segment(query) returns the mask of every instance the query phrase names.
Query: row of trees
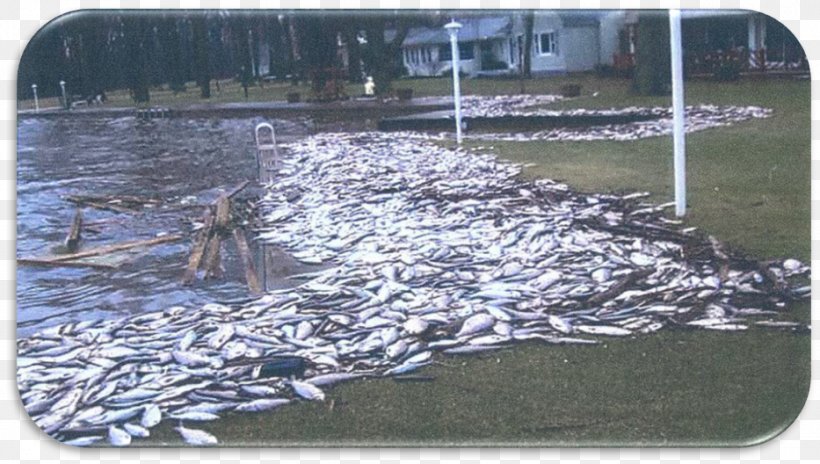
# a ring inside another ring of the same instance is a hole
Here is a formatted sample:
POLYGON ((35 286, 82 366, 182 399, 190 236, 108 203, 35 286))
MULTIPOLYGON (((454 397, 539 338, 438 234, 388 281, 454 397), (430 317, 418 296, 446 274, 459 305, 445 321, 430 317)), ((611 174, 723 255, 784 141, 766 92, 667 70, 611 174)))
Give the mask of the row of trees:
POLYGON ((300 12, 295 14, 265 11, 221 11, 125 12, 116 13, 97 11, 82 12, 61 17, 45 27, 32 39, 21 60, 18 77, 18 96, 22 99, 31 94, 30 84, 38 84, 40 96, 60 95, 59 81, 67 81, 69 94, 91 96, 113 89, 129 89, 136 102, 149 101, 151 88, 166 86, 177 92, 186 91, 186 83, 195 81, 203 98, 209 98, 213 79, 237 78, 246 84, 261 77, 259 56, 265 57, 269 75, 282 79, 309 80, 314 87, 321 89, 329 75, 328 68, 341 67, 340 43, 344 45, 349 79, 357 83, 365 74, 373 76, 379 90, 385 93, 400 70, 400 45, 412 25, 435 24, 442 21, 436 14, 412 15, 394 13, 300 12), (397 31, 387 38, 385 30, 397 31))
MULTIPOLYGON (((330 70, 344 67, 351 82, 360 82, 365 74, 373 76, 378 93, 389 92, 391 81, 402 71, 400 47, 410 27, 419 26, 439 27, 449 20, 448 16, 434 12, 409 14, 397 12, 301 12, 201 10, 197 11, 125 11, 121 12, 89 11, 66 15, 47 25, 32 39, 21 60, 18 77, 18 96, 25 99, 31 95, 30 84, 37 84, 41 96, 60 95, 59 81, 66 81, 69 95, 94 96, 113 89, 129 89, 135 102, 147 102, 150 98, 150 89, 165 86, 176 92, 186 91, 186 83, 195 81, 202 98, 210 98, 213 79, 238 78, 246 85, 261 77, 263 56, 267 73, 280 79, 308 80, 318 93, 329 79, 339 76, 330 70)), ((634 87, 641 93, 663 93, 669 82, 668 27, 666 14, 642 14, 639 23, 639 54, 634 87)), ((530 75, 534 14, 530 11, 523 14, 525 33, 521 75, 524 79, 530 75)), ((481 13, 460 12, 460 18, 481 13)))

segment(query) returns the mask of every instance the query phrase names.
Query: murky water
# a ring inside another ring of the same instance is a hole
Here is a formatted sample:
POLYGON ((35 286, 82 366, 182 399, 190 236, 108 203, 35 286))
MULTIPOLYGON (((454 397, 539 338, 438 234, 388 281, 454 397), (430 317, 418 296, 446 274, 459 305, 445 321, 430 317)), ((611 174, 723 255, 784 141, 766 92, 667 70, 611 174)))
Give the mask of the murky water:
MULTIPOLYGON (((179 208, 185 204, 206 204, 214 200, 220 192, 257 175, 252 129, 257 121, 248 119, 191 120, 179 119, 140 121, 130 118, 99 120, 60 118, 52 120, 21 119, 18 126, 17 201, 17 257, 36 257, 50 255, 59 251, 77 207, 64 199, 65 195, 131 195, 160 199, 164 204, 140 214, 117 213, 86 207, 83 211, 85 223, 110 221, 84 230, 83 248, 150 238, 163 233, 184 233, 184 240, 117 255, 124 263, 116 270, 76 268, 17 266, 18 336, 26 335, 45 325, 102 317, 108 318, 174 306, 241 299, 249 296, 233 242, 223 244, 225 276, 222 280, 197 281, 192 287, 181 286, 180 281, 190 249, 193 225, 202 215, 202 208, 179 208)), ((305 125, 299 122, 272 121, 280 138, 305 135, 305 125)))

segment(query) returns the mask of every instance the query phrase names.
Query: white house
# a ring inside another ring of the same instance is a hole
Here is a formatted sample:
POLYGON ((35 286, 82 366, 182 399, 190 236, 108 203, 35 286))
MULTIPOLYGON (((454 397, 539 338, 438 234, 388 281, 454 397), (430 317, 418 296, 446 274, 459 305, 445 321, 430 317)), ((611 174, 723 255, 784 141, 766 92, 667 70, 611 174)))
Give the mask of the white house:
MULTIPOLYGON (((534 13, 531 71, 535 74, 558 73, 593 70, 599 64, 611 64, 613 55, 617 50, 620 31, 623 27, 625 14, 621 11, 541 11, 534 13)), ((463 26, 459 33, 459 46, 462 71, 470 76, 517 73, 520 69, 524 48, 525 27, 523 14, 477 17, 459 20, 463 26)), ((443 74, 451 69, 449 37, 444 28, 414 28, 409 31, 402 45, 402 60, 410 76, 434 76, 443 74)))
MULTIPOLYGON (((531 69, 532 74, 562 73, 594 70, 598 65, 633 66, 636 52, 637 22, 640 10, 559 10, 534 12, 531 69)), ((684 10, 683 16, 684 52, 691 71, 699 71, 698 62, 704 70, 705 56, 738 52, 748 55, 748 70, 787 69, 802 69, 807 67, 804 53, 798 41, 781 23, 763 14, 747 10, 684 10)), ((524 52, 525 18, 523 13, 495 15, 454 18, 464 26, 458 34, 462 71, 470 76, 519 73, 524 52)), ((410 76, 438 76, 451 70, 449 36, 443 27, 410 29, 402 45, 402 61, 410 76)))

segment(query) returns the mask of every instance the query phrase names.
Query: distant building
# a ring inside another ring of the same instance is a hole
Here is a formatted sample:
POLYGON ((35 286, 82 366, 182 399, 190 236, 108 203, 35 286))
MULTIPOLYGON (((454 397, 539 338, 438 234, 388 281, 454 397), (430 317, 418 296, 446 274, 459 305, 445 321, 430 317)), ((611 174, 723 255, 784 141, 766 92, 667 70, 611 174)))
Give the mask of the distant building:
MULTIPOLYGON (((597 65, 612 64, 613 54, 617 51, 618 35, 624 23, 625 12, 619 11, 593 11, 565 12, 543 11, 534 13, 531 70, 533 74, 561 73, 593 70, 597 65)), ((462 71, 471 76, 519 73, 523 57, 525 31, 523 14, 478 17, 459 20, 463 26, 459 33, 459 47, 462 71)), ((448 33, 442 28, 414 28, 409 31, 402 45, 402 61, 410 76, 435 76, 444 74, 451 69, 451 57, 448 33)))
MULTIPOLYGON (((545 74, 590 71, 599 66, 612 66, 616 69, 634 67, 637 37, 638 10, 600 10, 596 11, 539 11, 534 13, 531 71, 534 75, 545 74)), ((684 51, 687 56, 687 64, 693 72, 709 71, 709 60, 723 59, 727 56, 740 57, 744 70, 806 69, 805 55, 796 38, 779 22, 763 14, 745 10, 683 10, 684 51)), ((463 26, 458 35, 462 72, 471 76, 521 73, 524 48, 525 27, 523 14, 507 15, 491 15, 461 19, 456 18, 463 26)), ((449 36, 443 27, 410 29, 402 45, 402 62, 409 76, 439 76, 452 70, 449 36)))

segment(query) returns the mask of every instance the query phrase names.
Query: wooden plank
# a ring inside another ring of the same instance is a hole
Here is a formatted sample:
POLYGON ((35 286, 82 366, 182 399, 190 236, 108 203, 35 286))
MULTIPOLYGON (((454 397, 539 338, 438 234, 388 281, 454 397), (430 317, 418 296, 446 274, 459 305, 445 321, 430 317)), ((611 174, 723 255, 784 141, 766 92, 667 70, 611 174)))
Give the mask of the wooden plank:
POLYGON ((119 266, 108 264, 88 262, 78 261, 53 261, 48 259, 34 258, 17 258, 17 264, 34 266, 57 267, 87 267, 101 269, 117 269, 119 266))
POLYGON ((67 236, 64 243, 69 252, 75 252, 78 248, 81 237, 81 232, 83 224, 82 211, 79 207, 77 209, 67 236))
POLYGON ((86 205, 97 209, 108 210, 116 212, 131 214, 137 213, 141 212, 138 210, 129 208, 118 205, 111 204, 107 203, 101 203, 90 201, 78 201, 74 203, 86 205))
POLYGON ((239 228, 234 228, 233 234, 245 271, 246 282, 252 295, 262 295, 262 289, 257 275, 244 232, 239 228))
POLYGON ((203 226, 194 242, 188 264, 184 273, 182 281, 183 285, 190 285, 195 280, 197 271, 199 267, 209 239, 212 233, 214 218, 211 212, 210 208, 206 207, 203 217, 203 226))
POLYGON ((207 246, 205 261, 206 278, 222 278, 221 257, 221 243, 222 237, 227 231, 227 227, 230 221, 230 201, 226 194, 221 194, 215 203, 216 210, 213 228, 213 234, 207 246))
POLYGON ((220 251, 221 245, 221 238, 217 232, 210 239, 207 245, 205 260, 204 265, 206 279, 213 278, 222 278, 221 259, 221 255, 220 251))
POLYGON ((119 224, 123 223, 126 219, 122 217, 112 217, 110 218, 96 221, 88 222, 83 221, 83 227, 88 228, 86 227, 91 227, 112 224, 119 224))
POLYGON ((226 230, 230 221, 230 201, 227 195, 223 194, 216 200, 216 210, 215 227, 218 232, 226 232, 226 230))
POLYGON ((69 201, 74 200, 82 202, 86 201, 107 203, 112 202, 134 203, 141 204, 159 204, 163 202, 157 199, 127 195, 84 195, 77 194, 73 195, 67 195, 66 197, 69 201))
POLYGON ((229 191, 226 195, 228 199, 230 199, 240 192, 251 183, 250 182, 249 180, 246 180, 241 183, 229 191))
POLYGON ((103 246, 81 252, 49 257, 40 259, 52 262, 61 262, 75 260, 81 258, 92 256, 102 255, 124 250, 140 247, 149 246, 180 240, 184 237, 179 234, 173 234, 154 238, 152 239, 135 241, 117 244, 103 246))

